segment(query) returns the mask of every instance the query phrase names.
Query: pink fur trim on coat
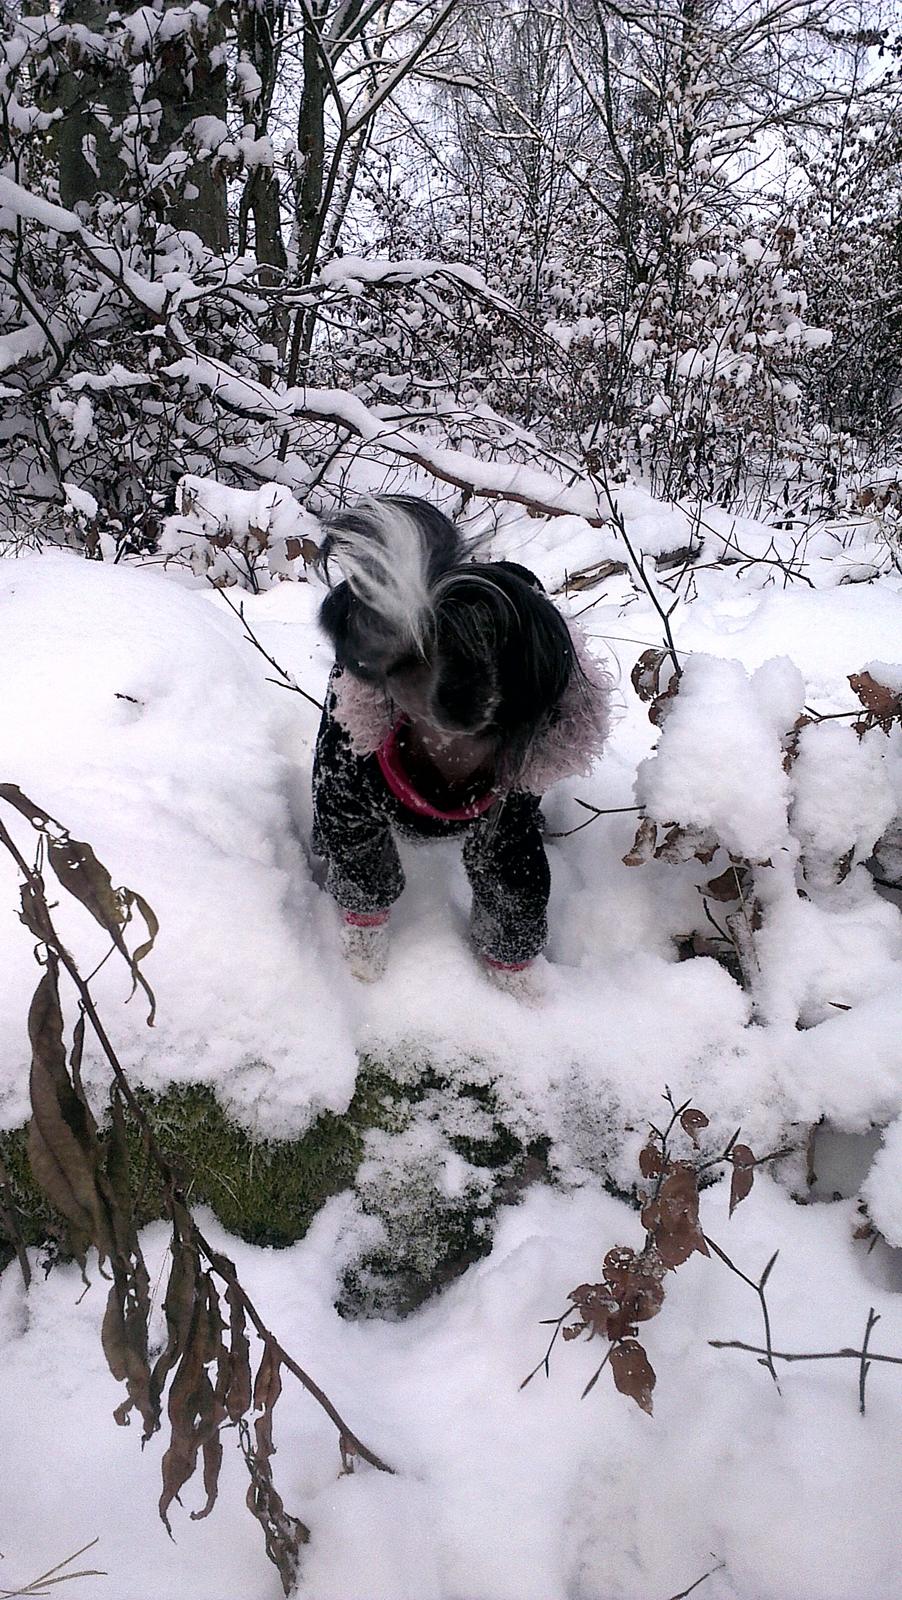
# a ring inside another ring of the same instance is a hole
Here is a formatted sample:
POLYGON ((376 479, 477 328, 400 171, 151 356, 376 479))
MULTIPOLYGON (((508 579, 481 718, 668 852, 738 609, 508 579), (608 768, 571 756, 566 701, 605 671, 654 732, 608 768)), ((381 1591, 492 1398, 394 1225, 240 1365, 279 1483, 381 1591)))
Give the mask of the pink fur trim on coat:
MULTIPOLYGON (((567 624, 581 673, 574 673, 559 705, 559 719, 534 740, 516 786, 532 794, 541 794, 566 777, 587 776, 600 755, 609 732, 612 679, 590 651, 581 629, 569 619, 567 624)), ((345 671, 335 675, 332 685, 335 696, 335 717, 348 733, 354 753, 363 756, 373 755, 382 745, 393 725, 393 704, 378 686, 363 682, 345 671)))

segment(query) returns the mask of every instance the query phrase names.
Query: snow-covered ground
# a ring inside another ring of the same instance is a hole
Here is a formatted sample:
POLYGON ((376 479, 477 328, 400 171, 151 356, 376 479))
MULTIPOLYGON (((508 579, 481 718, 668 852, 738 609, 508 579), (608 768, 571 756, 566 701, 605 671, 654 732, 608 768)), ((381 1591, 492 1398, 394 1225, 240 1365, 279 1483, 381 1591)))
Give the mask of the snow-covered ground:
MULTIPOLYGON (((405 1321, 342 1321, 332 1307, 338 1282, 371 1226, 348 1194, 331 1201, 303 1242, 280 1254, 227 1244, 273 1328, 398 1474, 338 1476, 334 1434, 302 1395, 282 1398, 276 1415, 276 1479, 287 1505, 312 1528, 297 1595, 312 1600, 666 1600, 706 1573, 704 1600, 896 1600, 901 1482, 893 1459, 902 1413, 902 1381, 890 1365, 872 1369, 863 1419, 854 1360, 785 1366, 779 1395, 752 1355, 709 1348, 710 1337, 761 1341, 757 1297, 717 1262, 695 1256, 670 1279, 665 1307, 643 1336, 658 1376, 653 1419, 602 1381, 584 1401, 579 1392, 600 1358, 597 1345, 558 1345, 550 1373, 519 1391, 572 1287, 597 1276, 607 1248, 642 1239, 638 1215, 600 1185, 627 1187, 665 1086, 707 1112, 713 1149, 737 1128, 760 1155, 827 1119, 840 1137, 890 1129, 864 1180, 871 1213, 891 1245, 902 1246, 902 917, 863 864, 902 804, 902 742, 875 729, 860 743, 842 718, 804 728, 787 772, 782 741, 805 705, 821 714, 860 710, 847 676, 869 667, 885 683, 902 660, 902 580, 869 530, 848 546, 827 529, 811 537, 802 578, 773 565, 772 531, 710 513, 703 527, 628 490, 622 503, 634 547, 655 554, 702 542, 671 621, 685 680, 660 731, 629 684, 638 654, 661 643, 661 622, 645 591, 620 572, 560 597, 618 676, 618 720, 607 754, 588 779, 552 791, 546 810, 554 889, 542 1005, 528 1008, 489 985, 466 944, 466 887, 454 844, 409 849, 387 976, 376 986, 355 985, 339 961, 334 919, 307 854, 309 768, 318 715, 307 701, 279 686, 221 597, 185 570, 90 563, 62 551, 0 561, 0 774, 93 845, 114 876, 147 896, 162 924, 147 970, 159 1003, 153 1031, 111 962, 95 978, 96 996, 135 1083, 208 1082, 231 1115, 261 1135, 295 1136, 323 1109, 348 1106, 358 1057, 435 1064, 450 1081, 490 1081, 508 1122, 525 1137, 546 1136, 561 1188, 535 1187, 499 1217, 490 1256, 405 1321), (623 865, 638 819, 630 812, 594 818, 575 803, 630 808, 638 796, 658 822, 710 833, 753 866, 764 915, 750 991, 709 955, 678 962, 676 941, 710 932, 698 889, 727 861, 623 865)), ((281 1591, 243 1502, 243 1466, 233 1450, 209 1521, 176 1514, 174 1546, 156 1519, 160 1437, 144 1449, 110 1417, 119 1396, 98 1343, 103 1284, 82 1295, 78 1271, 60 1267, 24 1294, 11 1267, 0 1284, 0 1433, 16 1462, 0 1479, 0 1584, 11 1589, 99 1533, 90 1561, 110 1574, 77 1583, 84 1600, 269 1600, 281 1591)), ((853 1241, 854 1200, 797 1205, 802 1156, 764 1176, 731 1220, 722 1183, 703 1195, 703 1225, 752 1278, 779 1247, 768 1290, 778 1350, 825 1351, 860 1342, 869 1306, 881 1313, 872 1348, 902 1356, 902 1274, 894 1251, 853 1241)), ((27 1118, 25 1016, 36 973, 10 863, 0 862, 0 1120, 11 1127, 27 1118)), ((243 597, 247 620, 269 653, 320 698, 330 662, 315 627, 319 584, 292 580, 243 597)), ((505 512, 492 550, 531 565, 552 589, 594 562, 624 559, 615 535, 569 517, 544 522, 505 512)), ((433 1121, 373 1143, 374 1169, 419 1162, 449 1195, 475 1181, 433 1121)), ((59 906, 59 923, 87 969, 105 952, 100 932, 79 910, 59 906)), ((166 1237, 152 1228, 147 1250, 161 1260, 166 1237)))

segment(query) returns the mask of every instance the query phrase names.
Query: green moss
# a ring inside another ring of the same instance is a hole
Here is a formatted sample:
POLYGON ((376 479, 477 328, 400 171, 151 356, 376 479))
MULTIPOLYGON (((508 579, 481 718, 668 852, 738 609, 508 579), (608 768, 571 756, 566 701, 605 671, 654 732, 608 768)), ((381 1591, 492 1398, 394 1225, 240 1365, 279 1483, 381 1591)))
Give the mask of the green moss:
MULTIPOLYGON (((356 1187, 362 1210, 383 1222, 384 1244, 356 1264, 348 1277, 347 1311, 407 1309, 489 1247, 492 1215, 498 1202, 514 1198, 523 1176, 543 1156, 538 1146, 527 1145, 503 1117, 490 1082, 468 1082, 407 1058, 391 1065, 362 1059, 353 1101, 344 1116, 324 1112, 303 1136, 292 1141, 254 1140, 228 1117, 208 1086, 175 1086, 162 1095, 138 1092, 161 1147, 185 1179, 190 1201, 209 1205, 226 1228, 251 1243, 283 1247, 301 1238, 324 1201, 342 1190, 356 1187), (463 1163, 467 1182, 451 1197, 441 1187, 442 1160, 449 1152, 463 1163)), ((27 1158, 27 1129, 0 1133, 0 1154, 9 1178, 8 1196, 26 1244, 45 1245, 65 1234, 33 1180, 27 1158)), ((163 1215, 163 1192, 137 1127, 128 1119, 134 1205, 139 1225, 163 1215)))
MULTIPOLYGON (((178 1171, 186 1175, 190 1200, 208 1204, 228 1229, 251 1243, 286 1246, 301 1237, 324 1200, 351 1184, 362 1154, 365 1134, 370 1127, 392 1125, 387 1099, 388 1079, 372 1071, 360 1074, 353 1101, 344 1117, 325 1112, 301 1138, 292 1141, 256 1140, 228 1118, 208 1086, 175 1086, 162 1096, 139 1090, 138 1097, 151 1119, 158 1142, 178 1171)), ((6 1166, 20 1228, 27 1243, 40 1245, 58 1232, 57 1220, 32 1179, 27 1156, 27 1128, 0 1133, 0 1157, 6 1166)), ((162 1189, 136 1126, 129 1120, 129 1138, 135 1211, 140 1225, 163 1214, 162 1189)))

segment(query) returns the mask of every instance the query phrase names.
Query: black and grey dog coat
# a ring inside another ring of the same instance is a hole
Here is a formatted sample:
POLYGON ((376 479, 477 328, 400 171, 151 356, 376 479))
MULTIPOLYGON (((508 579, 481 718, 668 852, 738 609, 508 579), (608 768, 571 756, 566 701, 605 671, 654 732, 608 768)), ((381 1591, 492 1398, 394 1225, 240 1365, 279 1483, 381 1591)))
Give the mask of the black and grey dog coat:
MULTIPOLYGON (((314 849, 327 859, 327 888, 344 912, 362 916, 384 914, 404 890, 404 876, 396 844, 397 833, 421 840, 463 835, 462 858, 472 892, 472 940, 489 961, 510 966, 527 962, 540 952, 546 940, 550 874, 542 837, 541 794, 567 776, 586 775, 602 750, 609 723, 610 678, 589 653, 579 630, 567 622, 565 640, 572 649, 572 667, 559 701, 535 724, 508 781, 447 808, 424 802, 404 775, 395 746, 400 718, 386 684, 378 676, 367 679, 339 660, 331 674, 316 749, 313 774, 314 849)), ((460 570, 491 572, 498 581, 504 570, 542 590, 534 575, 511 563, 460 570)), ((485 672, 485 664, 474 660, 473 673, 485 672)))

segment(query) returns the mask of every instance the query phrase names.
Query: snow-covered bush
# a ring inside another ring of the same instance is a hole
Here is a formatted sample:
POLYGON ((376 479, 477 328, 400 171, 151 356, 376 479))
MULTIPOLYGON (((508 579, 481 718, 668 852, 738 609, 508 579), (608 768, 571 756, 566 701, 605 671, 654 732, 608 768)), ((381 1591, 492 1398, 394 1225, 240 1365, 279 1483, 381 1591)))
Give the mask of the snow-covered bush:
POLYGON ((847 875, 852 866, 868 858, 896 814, 896 801, 888 770, 886 736, 873 732, 863 737, 850 727, 833 722, 810 723, 799 731, 792 771, 791 829, 800 846, 801 864, 807 886, 813 892, 828 889, 847 875))
POLYGON ((180 481, 176 495, 180 510, 164 521, 158 548, 163 557, 184 561, 215 584, 238 584, 259 592, 281 578, 303 578, 305 567, 316 558, 320 533, 319 523, 284 486, 274 484, 248 491, 226 487, 211 479, 187 476, 180 481))
MULTIPOLYGON (((872 946, 877 968, 890 922, 863 866, 898 818, 894 739, 899 738, 902 703, 895 688, 900 669, 877 664, 849 678, 864 706, 853 727, 804 714, 805 690, 800 672, 788 659, 768 661, 749 675, 739 663, 695 654, 659 688, 664 652, 647 652, 633 679, 661 730, 656 751, 638 767, 635 795, 644 812, 627 865, 654 860, 691 865, 692 878, 699 895, 699 909, 685 935, 691 947, 734 963, 763 1015, 789 1014, 806 1026, 825 1017, 844 983, 850 941, 872 946)), ((856 997, 870 992, 866 977, 856 997)))

